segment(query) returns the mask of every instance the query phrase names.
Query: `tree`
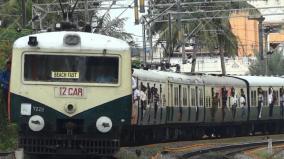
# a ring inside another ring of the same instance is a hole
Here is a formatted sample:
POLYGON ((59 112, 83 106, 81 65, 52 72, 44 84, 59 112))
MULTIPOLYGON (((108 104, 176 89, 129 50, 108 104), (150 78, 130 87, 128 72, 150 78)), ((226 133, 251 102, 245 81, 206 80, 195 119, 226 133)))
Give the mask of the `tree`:
MULTIPOLYGON (((24 27, 26 26, 21 26, 22 16, 21 0, 7 0, 0 9, 0 14, 1 12, 0 18, 3 22, 2 27, 12 27, 10 26, 17 27, 24 27)), ((26 11, 26 15, 27 19, 31 19, 32 13, 32 0, 24 0, 26 1, 25 5, 26 11)))
MULTIPOLYGON (((264 60, 267 60, 267 69, 268 75, 284 75, 284 59, 283 52, 281 51, 274 51, 276 52, 271 55, 268 55, 268 58, 264 60)), ((255 75, 265 75, 265 69, 262 68, 266 66, 264 66, 261 64, 261 60, 259 56, 257 56, 256 59, 249 67, 250 74, 255 75)))
POLYGON ((128 33, 124 31, 125 21, 128 19, 126 18, 119 18, 111 19, 111 18, 108 12, 107 14, 102 15, 104 16, 97 17, 99 22, 99 24, 97 28, 96 26, 95 32, 98 33, 105 35, 110 36, 127 41, 128 42, 134 41, 133 40, 132 34, 128 33))
MULTIPOLYGON (((238 50, 237 47, 237 39, 230 29, 231 27, 228 18, 217 18, 220 17, 229 17, 230 12, 224 10, 244 8, 254 8, 246 2, 234 2, 216 3, 213 1, 206 3, 201 3, 198 5, 190 5, 182 8, 180 11, 185 12, 196 12, 189 14, 178 14, 175 16, 179 16, 184 19, 196 19, 182 24, 182 27, 186 33, 191 34, 188 36, 196 36, 199 40, 203 42, 203 46, 208 49, 209 52, 214 52, 218 47, 220 55, 222 68, 222 73, 225 74, 224 56, 235 56, 238 50), (207 18, 211 16, 213 18, 207 18), (211 12, 210 10, 215 10, 211 12)), ((169 25, 166 23, 155 23, 153 27, 153 34, 159 34, 159 40, 163 40, 172 41, 173 47, 179 47, 179 40, 177 23, 173 21, 172 26, 172 35, 170 40, 169 37, 169 25)), ((156 3, 160 3, 163 1, 163 3, 173 3, 176 1, 167 0, 157 0, 156 3)), ((251 9, 251 14, 258 14, 259 12, 251 9)), ((158 14, 161 10, 157 9, 153 12, 158 14)), ((173 7, 172 11, 177 11, 177 7, 173 7)), ((166 21, 167 17, 161 17, 166 21)))

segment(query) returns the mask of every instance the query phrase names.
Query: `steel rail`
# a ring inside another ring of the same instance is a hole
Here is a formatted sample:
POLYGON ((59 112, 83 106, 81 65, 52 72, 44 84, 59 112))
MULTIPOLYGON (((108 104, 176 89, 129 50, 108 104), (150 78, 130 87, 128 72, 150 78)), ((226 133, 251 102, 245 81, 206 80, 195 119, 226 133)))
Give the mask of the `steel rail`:
MULTIPOLYGON (((199 150, 195 150, 185 154, 180 157, 184 158, 188 158, 199 155, 211 152, 215 152, 227 150, 234 149, 239 149, 241 150, 236 150, 229 153, 226 153, 225 156, 233 155, 235 152, 235 154, 242 151, 254 148, 268 144, 268 142, 267 141, 264 141, 260 142, 256 142, 244 143, 228 145, 215 147, 211 148, 207 148, 199 150)), ((284 144, 284 140, 275 140, 277 141, 273 141, 273 144, 284 144)))

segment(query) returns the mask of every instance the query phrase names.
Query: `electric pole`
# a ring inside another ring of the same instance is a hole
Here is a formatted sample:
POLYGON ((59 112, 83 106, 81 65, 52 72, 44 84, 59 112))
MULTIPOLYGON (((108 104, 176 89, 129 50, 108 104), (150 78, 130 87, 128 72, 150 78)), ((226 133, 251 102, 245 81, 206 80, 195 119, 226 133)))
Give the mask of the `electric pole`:
POLYGON ((260 67, 262 68, 262 72, 265 72, 265 76, 267 73, 266 63, 264 59, 263 41, 263 21, 266 19, 262 16, 261 16, 257 18, 253 18, 249 17, 248 19, 251 20, 257 20, 258 22, 259 38, 259 46, 260 62, 261 60, 260 65, 261 65, 260 67), (266 66, 264 67, 261 66, 266 66))
POLYGON ((24 27, 26 24, 26 11, 25 0, 21 0, 21 4, 22 14, 22 26, 24 27))

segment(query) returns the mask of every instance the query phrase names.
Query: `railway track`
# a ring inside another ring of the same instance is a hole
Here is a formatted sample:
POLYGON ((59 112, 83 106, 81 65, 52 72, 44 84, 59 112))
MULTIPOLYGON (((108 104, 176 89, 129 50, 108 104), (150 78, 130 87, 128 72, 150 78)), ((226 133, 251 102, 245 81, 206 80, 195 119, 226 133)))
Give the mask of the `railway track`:
MULTIPOLYGON (((223 152, 224 154, 223 158, 226 159, 230 159, 236 154, 241 152, 246 151, 257 148, 262 147, 268 144, 268 142, 266 141, 261 141, 263 142, 258 142, 244 143, 228 145, 220 146, 214 146, 207 148, 203 148, 191 151, 186 153, 179 157, 184 159, 192 157, 201 155, 206 153, 213 152, 223 152)), ((273 142, 274 145, 284 144, 284 140, 278 140, 273 142)))
MULTIPOLYGON (((251 156, 251 158, 254 158, 253 151, 262 148, 267 147, 268 143, 267 139, 271 139, 273 142, 273 147, 274 153, 272 154, 267 153, 266 155, 271 155, 271 159, 275 156, 281 155, 280 151, 281 145, 284 147, 283 133, 278 135, 273 135, 242 137, 232 138, 216 139, 206 140, 188 141, 165 143, 153 145, 148 145, 137 147, 133 150, 139 148, 143 151, 144 157, 149 158, 155 159, 174 158, 172 159, 179 158, 177 159, 184 158, 206 158, 211 159, 215 157, 227 159, 232 158, 237 154, 248 156, 251 156), (156 150, 155 152, 152 150, 156 150), (152 153, 152 155, 148 154, 152 153), (252 152, 249 154, 247 153, 252 152)), ((259 155, 259 150, 255 154, 259 155)))

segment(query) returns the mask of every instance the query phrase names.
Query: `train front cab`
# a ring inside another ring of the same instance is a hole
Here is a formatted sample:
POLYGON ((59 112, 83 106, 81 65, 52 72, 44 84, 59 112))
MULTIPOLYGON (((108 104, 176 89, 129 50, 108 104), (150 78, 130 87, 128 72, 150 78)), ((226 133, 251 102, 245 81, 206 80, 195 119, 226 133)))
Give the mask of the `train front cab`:
POLYGON ((120 144, 120 130, 123 125, 130 125, 131 111, 131 83, 130 56, 128 45, 121 41, 116 39, 94 34, 71 32, 60 32, 56 33, 48 33, 36 34, 38 42, 38 47, 33 47, 28 45, 29 37, 24 37, 17 40, 14 45, 10 89, 10 117, 12 122, 16 122, 19 126, 19 145, 24 148, 25 153, 32 154, 80 154, 98 156, 111 156, 119 150, 120 144), (71 47, 63 44, 64 38, 70 34, 81 37, 81 44, 71 47), (99 68, 107 73, 113 74, 115 78, 110 79, 106 82, 95 78, 102 74, 97 74, 99 68), (96 48, 98 40, 109 48, 96 48), (50 37, 54 38, 54 42, 45 43, 50 37), (118 45, 120 49, 111 48, 118 45))

